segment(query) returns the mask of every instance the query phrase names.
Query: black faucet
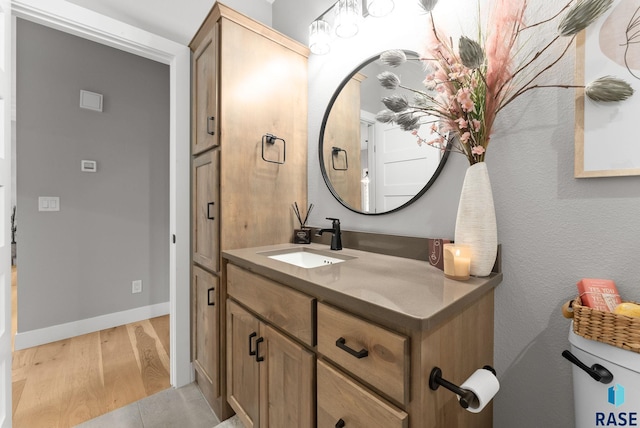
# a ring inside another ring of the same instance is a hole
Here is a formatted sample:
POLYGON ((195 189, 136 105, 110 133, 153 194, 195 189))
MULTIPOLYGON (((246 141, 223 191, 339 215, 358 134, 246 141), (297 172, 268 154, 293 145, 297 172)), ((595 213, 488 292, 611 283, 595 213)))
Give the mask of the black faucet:
POLYGON ((341 235, 340 224, 340 220, 336 218, 326 218, 332 221, 332 228, 328 229, 319 229, 316 234, 316 236, 320 236, 325 232, 331 232, 332 236, 330 250, 342 250, 341 235))

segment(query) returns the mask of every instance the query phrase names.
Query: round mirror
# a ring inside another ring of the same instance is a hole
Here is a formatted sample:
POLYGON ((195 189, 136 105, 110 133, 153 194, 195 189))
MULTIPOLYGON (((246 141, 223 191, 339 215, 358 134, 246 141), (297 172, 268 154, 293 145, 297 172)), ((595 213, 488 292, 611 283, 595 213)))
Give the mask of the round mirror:
MULTIPOLYGON (((379 55, 364 62, 343 80, 330 100, 322 122, 319 140, 319 157, 322 174, 329 189, 337 200, 350 210, 364 214, 375 215, 393 212, 407 206, 424 194, 436 179, 448 158, 449 152, 429 145, 419 145, 416 136, 410 132, 404 131, 396 124, 385 124, 375 121, 376 114, 385 108, 380 99, 393 93, 402 93, 402 90, 391 91, 382 87, 376 77, 389 67, 379 62, 379 55)), ((416 53, 405 50, 408 58, 414 58, 391 70, 400 77, 403 86, 419 89, 424 88, 425 73, 416 53)), ((429 125, 424 125, 419 134, 430 134, 429 125)), ((413 99, 413 94, 406 90, 407 99, 413 99)))

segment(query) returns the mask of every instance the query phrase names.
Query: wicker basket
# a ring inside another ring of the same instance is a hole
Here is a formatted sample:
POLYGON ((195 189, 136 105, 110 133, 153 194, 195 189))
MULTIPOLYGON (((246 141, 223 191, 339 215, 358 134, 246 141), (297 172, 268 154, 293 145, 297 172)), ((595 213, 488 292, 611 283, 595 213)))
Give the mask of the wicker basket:
POLYGON ((574 300, 566 303, 563 309, 563 313, 566 318, 573 318, 573 331, 577 334, 588 339, 594 340, 635 352, 640 353, 640 317, 633 317, 596 310, 581 304, 581 300, 579 297, 574 300))

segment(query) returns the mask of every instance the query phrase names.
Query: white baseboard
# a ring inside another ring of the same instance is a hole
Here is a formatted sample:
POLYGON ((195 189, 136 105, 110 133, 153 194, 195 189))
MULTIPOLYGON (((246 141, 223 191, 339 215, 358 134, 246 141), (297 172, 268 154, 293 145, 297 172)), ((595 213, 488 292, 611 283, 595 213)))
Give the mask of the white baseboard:
POLYGON ((169 302, 157 304, 133 309, 67 323, 30 331, 16 333, 14 345, 15 350, 20 350, 77 336, 148 319, 169 314, 170 308, 169 302))

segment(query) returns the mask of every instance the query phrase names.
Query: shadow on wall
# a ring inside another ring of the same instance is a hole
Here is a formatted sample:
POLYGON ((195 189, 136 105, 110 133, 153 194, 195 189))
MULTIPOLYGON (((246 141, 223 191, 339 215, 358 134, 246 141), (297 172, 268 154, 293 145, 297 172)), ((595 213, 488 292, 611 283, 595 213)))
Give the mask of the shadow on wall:
MULTIPOLYGON (((500 394, 518 398, 510 400, 509 409, 503 409, 494 403, 494 427, 538 428, 543 427, 575 427, 573 404, 573 385, 571 363, 561 356, 562 351, 570 347, 568 336, 570 329, 570 321, 562 316, 562 301, 553 310, 547 326, 516 358, 504 373, 497 373, 500 380, 500 394), (567 404, 571 409, 558 414, 538 406, 541 401, 567 404), (560 335, 565 340, 557 341, 559 330, 567 333, 560 335), (518 403, 519 409, 512 408, 513 402, 518 403), (511 420, 506 418, 518 418, 511 420)), ((505 403, 507 400, 498 400, 497 403, 505 403)))

